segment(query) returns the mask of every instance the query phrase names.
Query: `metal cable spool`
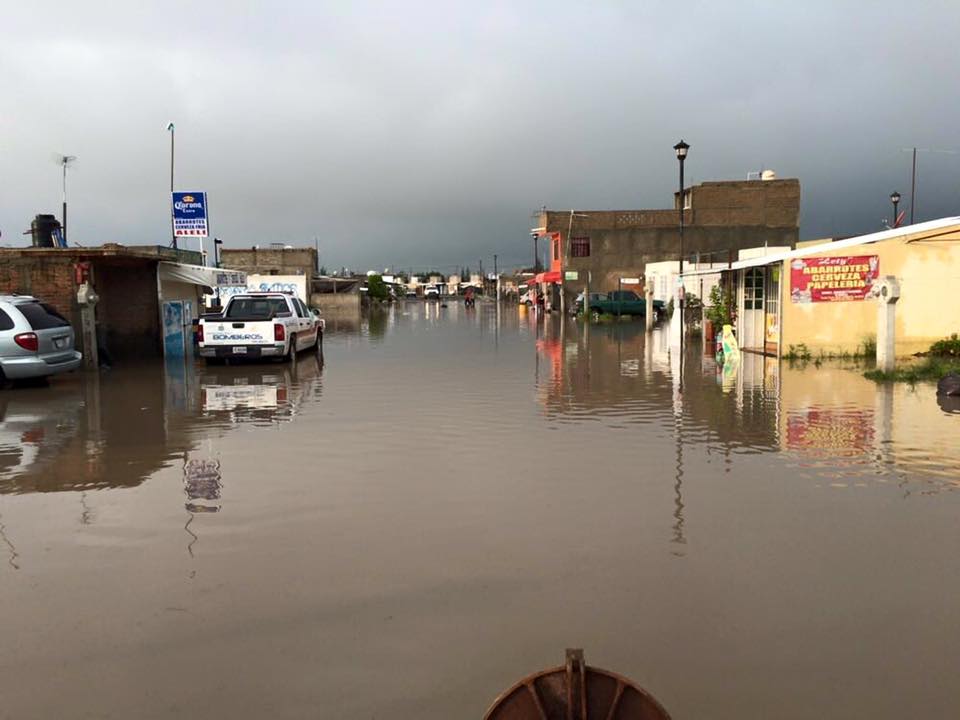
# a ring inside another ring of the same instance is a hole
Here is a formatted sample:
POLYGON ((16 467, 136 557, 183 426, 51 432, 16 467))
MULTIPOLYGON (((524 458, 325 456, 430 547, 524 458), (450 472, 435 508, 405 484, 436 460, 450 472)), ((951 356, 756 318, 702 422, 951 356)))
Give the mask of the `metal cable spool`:
POLYGON ((585 666, 583 649, 567 649, 565 665, 535 673, 526 677, 498 697, 484 716, 484 720, 670 720, 669 714, 655 698, 626 678, 606 670, 585 666))

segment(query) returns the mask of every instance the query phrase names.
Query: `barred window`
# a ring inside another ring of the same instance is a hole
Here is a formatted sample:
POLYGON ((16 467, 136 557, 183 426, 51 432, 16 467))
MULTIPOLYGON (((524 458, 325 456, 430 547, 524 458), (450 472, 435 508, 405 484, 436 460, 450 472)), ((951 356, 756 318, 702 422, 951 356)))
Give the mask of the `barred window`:
POLYGON ((575 237, 571 239, 571 257, 590 257, 590 237, 575 237))

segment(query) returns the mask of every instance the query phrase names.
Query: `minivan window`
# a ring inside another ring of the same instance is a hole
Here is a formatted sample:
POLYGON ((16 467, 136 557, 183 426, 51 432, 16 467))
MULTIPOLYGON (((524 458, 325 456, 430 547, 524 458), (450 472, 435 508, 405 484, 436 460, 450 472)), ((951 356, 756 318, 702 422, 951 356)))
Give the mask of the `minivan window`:
POLYGON ((14 328, 14 323, 11 317, 4 311, 0 309, 0 331, 10 330, 14 328))
POLYGON ((52 307, 44 303, 36 302, 30 302, 16 305, 16 309, 24 315, 33 330, 42 330, 66 327, 70 327, 70 323, 52 307))

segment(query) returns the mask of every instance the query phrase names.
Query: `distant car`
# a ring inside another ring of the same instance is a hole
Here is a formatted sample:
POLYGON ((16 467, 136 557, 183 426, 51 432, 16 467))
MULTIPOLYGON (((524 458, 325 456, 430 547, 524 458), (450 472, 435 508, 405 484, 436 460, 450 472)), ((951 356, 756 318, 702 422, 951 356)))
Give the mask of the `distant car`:
POLYGON ((433 286, 427 286, 424 291, 424 297, 427 299, 439 299, 440 295, 439 287, 433 286))
POLYGON ((15 380, 45 377, 74 370, 80 366, 83 355, 75 349, 75 335, 70 323, 52 307, 31 296, 1 295, 0 303, 0 379, 15 380))
POLYGON ((406 298, 409 299, 415 299, 418 297, 416 292, 411 290, 406 292, 406 298))

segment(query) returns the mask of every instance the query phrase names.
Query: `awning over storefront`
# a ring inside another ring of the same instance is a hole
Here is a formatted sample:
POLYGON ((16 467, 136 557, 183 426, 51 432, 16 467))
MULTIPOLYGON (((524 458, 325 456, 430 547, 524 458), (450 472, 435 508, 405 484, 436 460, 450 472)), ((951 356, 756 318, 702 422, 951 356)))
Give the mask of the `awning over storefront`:
POLYGON ((537 283, 559 283, 561 275, 559 271, 546 271, 548 272, 538 273, 533 280, 537 283))
POLYGON ((159 264, 159 275, 161 281, 179 282, 197 285, 207 288, 210 294, 215 287, 246 287, 247 281, 246 272, 227 270, 217 268, 162 261, 159 264))

